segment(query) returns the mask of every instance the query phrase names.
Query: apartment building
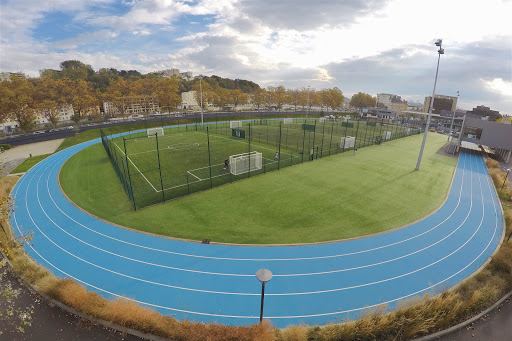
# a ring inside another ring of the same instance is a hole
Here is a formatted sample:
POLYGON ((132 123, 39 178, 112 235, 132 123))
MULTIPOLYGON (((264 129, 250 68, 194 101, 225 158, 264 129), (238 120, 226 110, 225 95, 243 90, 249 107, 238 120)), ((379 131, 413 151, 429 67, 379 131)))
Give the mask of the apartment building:
MULTIPOLYGON (((456 109, 457 101, 458 97, 454 96, 435 95, 433 103, 433 107, 432 112, 435 114, 440 114, 442 110, 445 110, 454 112, 456 109)), ((432 96, 427 96, 429 97, 425 97, 423 108, 423 112, 428 112, 432 96)))

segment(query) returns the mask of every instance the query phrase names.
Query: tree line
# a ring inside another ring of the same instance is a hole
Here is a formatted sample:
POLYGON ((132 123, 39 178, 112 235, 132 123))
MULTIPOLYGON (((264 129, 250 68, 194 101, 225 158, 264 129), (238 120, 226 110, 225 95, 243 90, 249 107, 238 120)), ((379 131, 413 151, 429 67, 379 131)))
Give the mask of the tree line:
MULTIPOLYGON (((91 66, 75 60, 60 63, 60 70, 45 69, 41 71, 39 78, 25 78, 13 75, 9 81, 0 82, 0 123, 9 120, 16 121, 22 130, 30 130, 37 115, 43 116, 55 126, 59 120, 60 107, 72 104, 74 114, 72 118, 76 123, 85 117, 101 116, 100 106, 105 102, 110 102, 122 116, 135 101, 141 104, 152 104, 145 107, 159 107, 166 111, 173 111, 182 106, 181 92, 196 91, 197 104, 202 102, 204 109, 209 104, 222 108, 230 106, 235 107, 251 103, 258 109, 282 110, 285 104, 293 106, 297 110, 309 110, 314 107, 336 110, 343 108, 344 98, 342 91, 336 87, 318 90, 304 87, 297 89, 287 89, 283 86, 270 86, 265 89, 250 81, 237 79, 233 80, 216 76, 196 78, 192 80, 184 80, 177 77, 166 78, 154 73, 144 75, 134 70, 101 69, 96 73, 91 66)), ((362 102, 358 101, 354 106, 359 108, 362 102)))

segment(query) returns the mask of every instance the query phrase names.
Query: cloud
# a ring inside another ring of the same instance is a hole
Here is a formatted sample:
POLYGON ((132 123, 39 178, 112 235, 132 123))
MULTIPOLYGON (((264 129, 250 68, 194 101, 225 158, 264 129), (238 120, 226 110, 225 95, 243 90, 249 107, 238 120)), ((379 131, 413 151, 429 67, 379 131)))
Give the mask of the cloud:
POLYGON ((261 21, 265 25, 273 29, 279 29, 303 31, 310 30, 325 26, 340 27, 347 26, 355 22, 359 17, 380 9, 386 5, 388 1, 376 0, 318 0, 314 1, 308 0, 262 0, 258 1, 240 1, 241 11, 257 21, 261 21))

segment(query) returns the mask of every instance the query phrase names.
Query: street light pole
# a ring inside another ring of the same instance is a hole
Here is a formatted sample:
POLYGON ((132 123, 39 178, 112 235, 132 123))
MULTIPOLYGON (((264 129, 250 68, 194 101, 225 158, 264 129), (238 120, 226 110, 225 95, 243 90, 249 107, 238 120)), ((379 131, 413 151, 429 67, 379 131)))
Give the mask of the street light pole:
POLYGON ((202 126, 204 122, 203 117, 203 101, 202 84, 202 76, 200 76, 200 98, 201 114, 201 124, 202 126))
MULTIPOLYGON (((450 127, 448 136, 448 140, 447 141, 451 140, 450 139, 450 135, 452 135, 452 141, 453 139, 452 130, 455 116, 456 110, 456 106, 455 106, 450 127)), ((458 90, 457 92, 457 102, 455 103, 458 103, 458 99, 460 95, 458 90)))
POLYGON ((264 296, 265 286, 266 282, 270 281, 272 277, 272 274, 270 270, 265 269, 261 269, 256 272, 256 277, 262 284, 261 298, 260 313, 260 323, 262 322, 263 316, 264 296))
POLYGON ((434 85, 433 92, 429 106, 427 122, 420 151, 416 167, 416 170, 419 170, 421 162, 422 155, 423 153, 430 124, 434 100, 435 92, 437 81, 439 67, 440 59, 441 54, 444 54, 444 49, 440 46, 442 46, 442 39, 438 39, 434 45, 439 46, 438 54, 438 58, 436 72, 434 85))

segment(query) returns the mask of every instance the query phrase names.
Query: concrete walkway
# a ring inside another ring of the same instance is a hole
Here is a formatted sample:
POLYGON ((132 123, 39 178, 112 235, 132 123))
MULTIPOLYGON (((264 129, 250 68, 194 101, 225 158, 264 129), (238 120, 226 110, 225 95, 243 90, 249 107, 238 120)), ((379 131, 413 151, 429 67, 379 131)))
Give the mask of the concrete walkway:
POLYGON ((2 175, 8 174, 28 157, 53 153, 56 151, 63 141, 65 139, 56 139, 58 140, 53 140, 41 142, 18 146, 16 146, 0 154, 0 171, 2 175))

